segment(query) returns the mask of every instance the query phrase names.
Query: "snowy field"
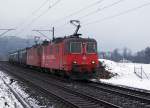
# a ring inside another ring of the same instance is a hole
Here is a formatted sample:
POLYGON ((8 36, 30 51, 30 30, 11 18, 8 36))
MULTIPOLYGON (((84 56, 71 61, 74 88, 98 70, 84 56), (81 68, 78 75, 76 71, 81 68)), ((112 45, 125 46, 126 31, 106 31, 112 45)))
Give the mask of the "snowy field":
POLYGON ((127 86, 132 87, 143 89, 150 90, 150 64, 146 64, 130 63, 119 63, 108 60, 102 59, 100 59, 101 63, 102 61, 103 63, 106 67, 106 69, 113 73, 117 73, 118 75, 110 79, 101 79, 101 81, 107 83, 111 83, 119 85, 123 85, 127 86))

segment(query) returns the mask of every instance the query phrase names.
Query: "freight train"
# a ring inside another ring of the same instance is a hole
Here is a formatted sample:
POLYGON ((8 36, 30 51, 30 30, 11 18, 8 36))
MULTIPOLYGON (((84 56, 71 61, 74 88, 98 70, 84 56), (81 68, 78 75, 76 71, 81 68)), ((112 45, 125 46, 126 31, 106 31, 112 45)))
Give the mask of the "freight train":
POLYGON ((99 62, 98 61, 97 47, 97 43, 95 39, 89 38, 83 38, 79 35, 82 35, 77 33, 80 27, 80 22, 72 19, 71 23, 75 25, 77 27, 75 33, 72 35, 63 37, 55 38, 51 41, 43 41, 43 43, 34 45, 32 47, 19 50, 9 54, 9 62, 24 65, 30 67, 40 68, 41 70, 63 75, 67 76, 73 79, 89 79, 95 77, 97 70, 99 62))

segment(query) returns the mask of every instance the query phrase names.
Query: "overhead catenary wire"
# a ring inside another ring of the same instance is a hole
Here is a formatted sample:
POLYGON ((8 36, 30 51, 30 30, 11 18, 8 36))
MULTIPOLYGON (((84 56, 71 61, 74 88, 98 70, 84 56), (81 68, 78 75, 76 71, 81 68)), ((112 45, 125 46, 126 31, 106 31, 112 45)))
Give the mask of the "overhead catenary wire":
MULTIPOLYGON (((103 2, 105 0, 100 0, 98 1, 97 1, 83 8, 78 10, 78 11, 71 13, 71 14, 64 17, 60 19, 56 20, 56 22, 58 22, 66 18, 68 18, 80 13, 81 12, 86 10, 87 9, 99 4, 103 2)), ((33 23, 48 12, 49 11, 49 7, 48 9, 41 13, 40 15, 33 19, 31 21, 25 28, 31 25, 33 24, 31 23, 33 23)), ((102 8, 101 10, 96 10, 96 12, 99 11, 98 12, 110 7, 111 7, 125 0, 120 0, 118 1, 113 3, 109 5, 102 8)), ((67 23, 61 25, 61 26, 55 27, 57 28, 64 27, 62 26, 66 25, 66 24, 67 23)), ((59 0, 55 2, 56 3, 51 6, 53 6, 57 4, 60 0, 59 0)), ((19 35, 23 30, 24 32, 24 28, 18 33, 19 35)))
MULTIPOLYGON (((132 11, 135 9, 131 9, 124 11, 117 14, 102 18, 102 19, 90 22, 86 23, 85 24, 85 25, 89 25, 90 24, 99 22, 104 20, 111 19, 111 16, 113 18, 121 15, 124 14, 128 13, 128 11, 132 11)), ((117 1, 100 9, 99 8, 96 12, 95 10, 96 13, 103 10, 111 7, 123 1, 126 1, 124 0, 121 0, 117 1)), ((49 8, 46 10, 34 19, 31 21, 27 27, 31 25, 33 25, 31 24, 38 20, 41 16, 45 15, 49 10, 49 8)), ((57 2, 58 1, 59 3, 60 0, 57 0, 56 2, 57 5, 57 2)), ((61 27, 65 25, 64 24, 62 25, 61 26, 61 27)), ((74 15, 69 14, 72 15, 70 17, 74 15)), ((85 17, 84 15, 83 19, 85 17)), ((100 0, 102 1, 104 0, 100 0)), ((99 0, 99 2, 100 2, 100 1, 99 0)), ((52 7, 52 6, 51 5, 51 7, 52 7)), ((143 6, 142 5, 142 7, 143 7, 143 6)), ((82 9, 83 9, 83 8, 82 7, 82 9)), ((76 10, 76 12, 77 12, 77 11, 76 10)), ((94 14, 94 13, 93 12, 93 14, 94 14)), ((88 15, 88 14, 87 13, 87 15, 88 15)), ((89 13, 89 15, 90 15, 90 14, 89 13)), ((68 16, 69 16, 69 15, 68 14, 68 16)), ((80 16, 80 18, 81 18, 81 17, 80 16)), ((61 20, 62 20, 62 19, 61 18, 61 20)), ((65 22, 65 24, 66 24, 66 23, 65 22)), ((21 30, 21 32, 22 32, 22 31, 21 30)))
POLYGON ((49 10, 59 3, 61 0, 57 0, 54 4, 52 4, 49 8, 44 11, 39 15, 35 18, 30 21, 24 28, 20 30, 21 31, 16 34, 16 35, 20 34, 22 32, 28 27, 30 26, 41 17, 46 14, 49 10))
MULTIPOLYGON (((112 7, 126 0, 119 0, 115 2, 113 2, 113 3, 103 7, 104 8, 98 9, 87 14, 83 16, 78 17, 77 19, 81 19, 80 20, 88 16, 90 16, 94 14, 104 10, 112 7)), ((55 28, 60 28, 67 24, 66 22, 65 24, 63 24, 55 28)), ((102 1, 97 1, 97 3, 100 3, 104 0, 100 0, 102 1)), ((93 6, 95 4, 97 4, 95 3, 90 6, 93 6)), ((71 16, 69 17, 73 16, 73 12, 71 15, 70 13, 71 16)), ((84 8, 81 9, 86 9, 86 7, 84 8)), ((81 10, 78 11, 81 12, 81 10)), ((78 12, 77 10, 76 12, 78 12)), ((88 8, 89 7, 87 7, 87 8, 88 8)), ((68 15, 68 16, 69 16, 69 15, 68 15)))
POLYGON ((150 2, 143 4, 138 6, 124 11, 110 16, 105 17, 99 20, 94 21, 86 23, 83 25, 86 26, 92 24, 98 23, 104 21, 104 20, 108 20, 122 15, 127 14, 129 13, 137 10, 150 5, 150 2))
POLYGON ((0 31, 3 30, 1 31, 5 31, 4 32, 0 34, 0 37, 2 37, 2 36, 10 31, 14 30, 16 29, 0 29, 0 31))
MULTIPOLYGON (((78 14, 83 11, 94 6, 99 4, 105 0, 99 0, 85 7, 74 12, 62 18, 55 20, 54 23, 56 22, 56 23, 60 21, 66 19, 64 18, 68 18, 75 15, 76 14, 78 14)), ((67 23, 69 22, 65 23, 59 26, 56 26, 56 28, 60 28, 67 24, 69 24, 67 23)), ((47 11, 43 12, 46 13, 46 12, 47 11)), ((40 14, 39 17, 41 16, 40 14)))
POLYGON ((33 15, 37 13, 42 7, 46 5, 49 0, 47 0, 43 2, 40 7, 36 9, 36 10, 32 12, 33 15))
MULTIPOLYGON (((99 4, 103 1, 105 0, 100 0, 98 1, 97 1, 85 7, 74 12, 66 16, 61 18, 54 21, 53 23, 56 23, 60 21, 73 16, 80 13, 81 12, 87 9, 99 4)), ((58 26, 56 26, 54 27, 58 29, 57 30, 69 23, 70 22, 66 22, 58 26)))
POLYGON ((40 11, 41 8, 44 7, 49 0, 45 0, 47 1, 44 1, 40 7, 36 9, 29 15, 24 19, 26 20, 24 20, 19 24, 18 25, 16 28, 16 29, 20 26, 24 25, 29 18, 34 15, 39 11, 40 11))
MULTIPOLYGON (((83 16, 76 18, 79 19, 81 20, 83 18, 91 15, 99 12, 112 7, 126 0, 119 0, 117 1, 116 1, 108 5, 107 5, 100 9, 98 9, 95 11, 89 13, 83 16)), ((90 6, 94 6, 94 5, 102 2, 103 1, 105 0, 101 0, 99 1, 98 1, 92 4, 87 6, 87 7, 82 8, 83 10, 83 11, 87 9, 88 8, 90 8, 90 6)), ((56 26, 57 29, 59 29, 69 23, 68 21, 67 23, 65 23, 59 26, 56 26)), ((68 17, 75 16, 73 15, 77 13, 78 15, 78 12, 81 12, 81 9, 77 11, 76 12, 69 15, 68 16, 68 17)), ((65 18, 65 17, 64 16, 64 18, 65 18)))
MULTIPOLYGON (((135 11, 146 6, 149 6, 150 4, 150 2, 143 4, 133 8, 126 10, 116 14, 102 18, 102 19, 90 22, 83 24, 84 26, 88 26, 88 25, 97 23, 102 22, 102 21, 111 19, 125 14, 135 11)), ((105 8, 104 9, 114 6, 116 4, 120 3, 120 2, 125 0, 120 0, 117 2, 115 2, 111 4, 104 7, 101 9, 105 8)), ((57 28, 59 28, 65 25, 62 25, 57 28)))
POLYGON ((56 20, 53 22, 55 23, 59 22, 67 18, 69 18, 77 14, 81 13, 81 12, 86 10, 87 9, 99 4, 103 2, 105 0, 99 0, 91 4, 80 9, 70 14, 56 20))
POLYGON ((29 25, 36 21, 41 17, 47 13, 51 8, 58 4, 61 0, 58 0, 46 10, 39 15, 30 22, 29 25))
POLYGON ((115 2, 113 2, 113 3, 103 7, 104 8, 100 8, 89 13, 85 15, 78 18, 79 19, 87 18, 87 17, 97 13, 101 11, 112 7, 126 0, 119 0, 115 2))
POLYGON ((51 40, 49 37, 42 33, 44 31, 52 32, 53 36, 54 39, 54 26, 51 31, 51 29, 47 30, 31 30, 34 31, 40 34, 46 38, 47 39, 51 40))

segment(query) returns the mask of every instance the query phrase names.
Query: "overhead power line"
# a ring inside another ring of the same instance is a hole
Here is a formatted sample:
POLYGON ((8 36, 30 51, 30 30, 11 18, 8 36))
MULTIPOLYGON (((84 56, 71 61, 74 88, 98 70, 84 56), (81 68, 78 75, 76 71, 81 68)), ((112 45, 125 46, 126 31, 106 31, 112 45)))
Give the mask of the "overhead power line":
POLYGON ((4 31, 4 32, 0 34, 0 38, 1 37, 5 34, 10 31, 14 30, 16 29, 0 29, 0 31, 4 31))
POLYGON ((147 3, 143 4, 138 6, 131 9, 129 9, 125 11, 118 13, 117 14, 106 17, 102 18, 104 19, 98 20, 84 24, 87 25, 101 22, 105 20, 111 19, 125 14, 135 11, 139 9, 150 5, 150 2, 147 3))
MULTIPOLYGON (((119 0, 115 2, 113 2, 113 3, 103 7, 104 8, 98 9, 85 15, 78 18, 78 19, 82 20, 81 19, 94 14, 104 10, 112 7, 126 0, 119 0)), ((87 10, 85 9, 90 8, 90 6, 94 6, 94 4, 97 4, 102 2, 103 0, 99 1, 98 1, 92 4, 91 5, 84 8, 82 9, 85 10, 83 9, 87 10)), ((63 24, 55 28, 60 28, 64 26, 64 25, 67 23, 63 24)), ((70 14, 70 17, 74 15, 76 13, 71 13, 73 14, 70 14)), ((82 11, 80 10, 78 11, 75 12, 77 13, 82 11)), ((69 15, 68 14, 68 16, 69 16, 69 15)), ((65 18, 65 17, 64 16, 64 18, 65 18)))
POLYGON ((21 30, 21 31, 16 34, 19 34, 25 30, 26 28, 30 26, 41 17, 46 14, 49 10, 59 3, 61 0, 58 0, 53 4, 46 10, 39 15, 35 18, 30 21, 31 22, 26 25, 28 26, 26 26, 22 29, 21 30))
MULTIPOLYGON (((113 7, 113 6, 118 4, 126 0, 117 0, 119 1, 113 2, 113 3, 103 7, 104 8, 98 9, 96 9, 96 10, 85 15, 78 18, 79 19, 81 20, 83 18, 91 15, 97 13, 106 9, 109 8, 113 7)), ((90 8, 90 6, 93 6, 97 4, 102 2, 103 0, 99 1, 98 1, 86 7, 85 7, 81 9, 86 10, 88 8, 90 8)), ((57 28, 58 29, 66 25, 67 24, 69 23, 66 23, 61 25, 55 28, 57 28)), ((70 17, 74 15, 75 13, 72 13, 71 15, 70 13, 70 17)), ((75 12, 77 13, 82 11, 80 10, 78 11, 75 12)), ((68 14, 68 16, 69 16, 69 15, 68 14)), ((64 16, 64 18, 65 18, 65 17, 64 16)))
POLYGON ((73 16, 82 12, 83 11, 85 11, 87 9, 99 4, 105 0, 100 0, 98 1, 93 3, 87 6, 83 7, 83 8, 76 11, 68 15, 54 21, 54 22, 58 22, 65 19, 73 16))
POLYGON ((33 14, 37 13, 42 7, 46 5, 49 0, 47 0, 42 3, 44 4, 41 4, 41 6, 31 13, 33 14))
POLYGON ((118 1, 117 1, 113 3, 103 7, 104 8, 100 8, 85 15, 78 18, 79 19, 85 18, 92 15, 101 11, 112 7, 126 0, 120 0, 118 1))
POLYGON ((50 40, 51 40, 49 37, 42 33, 43 31, 52 32, 52 39, 54 39, 54 26, 52 29, 46 30, 31 30, 34 31, 40 34, 50 40))
POLYGON ((24 20, 19 24, 18 25, 16 28, 18 28, 20 26, 24 25, 29 18, 39 11, 42 7, 46 5, 46 3, 50 0, 45 0, 47 1, 44 1, 40 7, 36 9, 29 15, 24 19, 26 20, 24 20))
POLYGON ((29 25, 36 21, 41 17, 47 13, 51 8, 58 4, 61 0, 57 0, 55 3, 46 10, 43 12, 38 16, 32 20, 29 24, 29 25))

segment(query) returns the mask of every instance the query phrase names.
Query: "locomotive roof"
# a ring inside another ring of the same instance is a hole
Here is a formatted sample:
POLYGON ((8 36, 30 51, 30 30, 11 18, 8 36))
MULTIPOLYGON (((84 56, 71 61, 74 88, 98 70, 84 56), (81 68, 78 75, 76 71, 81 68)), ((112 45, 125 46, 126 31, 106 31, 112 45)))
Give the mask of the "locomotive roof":
POLYGON ((80 37, 70 36, 69 37, 65 37, 61 38, 62 37, 54 39, 53 42, 55 43, 59 43, 63 41, 68 41, 66 42, 73 41, 77 41, 88 42, 86 41, 91 42, 96 42, 96 40, 92 38, 84 38, 80 37))
POLYGON ((70 39, 66 39, 66 41, 77 41, 88 42, 86 41, 91 42, 96 42, 96 40, 91 38, 68 38, 70 39))

